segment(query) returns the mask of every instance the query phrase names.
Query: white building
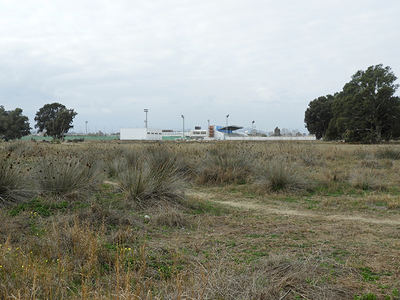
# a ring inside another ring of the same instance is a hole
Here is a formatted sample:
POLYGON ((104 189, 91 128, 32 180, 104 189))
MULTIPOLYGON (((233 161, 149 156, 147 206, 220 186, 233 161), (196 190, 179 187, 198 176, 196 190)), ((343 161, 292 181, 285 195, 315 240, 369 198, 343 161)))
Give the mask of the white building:
POLYGON ((135 128, 123 128, 121 129, 120 130, 120 140, 162 140, 162 130, 158 129, 135 128))

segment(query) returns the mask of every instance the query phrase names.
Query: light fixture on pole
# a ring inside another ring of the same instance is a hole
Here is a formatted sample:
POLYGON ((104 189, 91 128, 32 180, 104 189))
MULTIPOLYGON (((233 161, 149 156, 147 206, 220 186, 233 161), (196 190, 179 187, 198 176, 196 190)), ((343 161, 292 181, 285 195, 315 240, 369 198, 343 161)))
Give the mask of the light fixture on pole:
POLYGON ((147 131, 148 128, 148 121, 147 116, 149 109, 144 109, 145 115, 146 115, 145 122, 145 127, 147 131))
POLYGON ((229 132, 228 126, 228 122, 229 114, 227 114, 226 117, 226 134, 224 136, 224 140, 226 136, 229 132))
POLYGON ((183 124, 182 122, 182 124, 183 128, 182 126, 182 139, 186 138, 185 137, 185 132, 184 134, 185 126, 184 119, 184 115, 182 114, 181 116, 183 124))

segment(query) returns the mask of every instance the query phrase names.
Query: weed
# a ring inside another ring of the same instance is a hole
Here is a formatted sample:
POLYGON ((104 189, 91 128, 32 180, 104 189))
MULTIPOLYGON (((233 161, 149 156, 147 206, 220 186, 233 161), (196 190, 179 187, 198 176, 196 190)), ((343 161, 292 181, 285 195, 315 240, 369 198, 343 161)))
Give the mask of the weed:
POLYGON ((369 293, 359 296, 358 295, 354 297, 354 300, 376 300, 378 299, 376 295, 372 293, 369 293))
POLYGON ((366 267, 362 267, 361 269, 360 267, 361 275, 362 276, 364 281, 370 282, 374 282, 380 279, 380 275, 377 273, 373 272, 370 268, 366 267))

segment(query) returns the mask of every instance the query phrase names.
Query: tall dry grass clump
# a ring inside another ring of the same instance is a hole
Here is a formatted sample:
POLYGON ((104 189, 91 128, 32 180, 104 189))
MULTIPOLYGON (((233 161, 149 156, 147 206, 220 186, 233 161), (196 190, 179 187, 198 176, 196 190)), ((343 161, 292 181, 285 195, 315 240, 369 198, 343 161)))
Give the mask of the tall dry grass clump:
POLYGON ((127 199, 131 201, 140 207, 150 206, 162 202, 177 202, 182 198, 184 182, 181 174, 177 165, 177 159, 176 155, 166 149, 162 148, 158 149, 154 148, 149 148, 146 152, 131 154, 129 158, 136 157, 135 160, 122 159, 126 162, 119 165, 126 167, 119 171, 117 177, 121 191, 126 195, 127 199))
POLYGON ((360 169, 351 173, 349 178, 349 182, 353 187, 364 190, 382 190, 386 189, 386 185, 384 181, 380 180, 377 175, 379 175, 372 169, 360 169))
POLYGON ((295 168, 294 164, 290 164, 280 159, 274 160, 268 163, 267 167, 263 169, 258 180, 258 184, 263 190, 275 192, 282 191, 294 191, 306 189, 308 187, 306 182, 304 178, 302 178, 295 168))
POLYGON ((216 145, 210 149, 208 151, 203 161, 199 162, 196 181, 199 184, 229 184, 233 183, 240 184, 248 183, 251 179, 254 167, 253 164, 253 158, 244 150, 240 149, 233 144, 227 144, 222 144, 216 145))
POLYGON ((40 160, 38 164, 36 173, 39 191, 44 194, 49 194, 53 195, 70 197, 71 196, 82 196, 95 189, 100 184, 101 180, 100 172, 97 168, 96 164, 89 159, 78 158, 74 157, 68 157, 52 156, 40 160))
POLYGON ((27 240, 24 245, 14 245, 9 239, 0 244, 0 299, 110 299, 114 298, 127 299, 144 299, 151 289, 149 274, 146 265, 147 254, 144 245, 128 246, 116 243, 111 247, 105 247, 112 241, 103 228, 95 228, 75 220, 61 220, 56 221, 47 228, 48 235, 44 238, 27 240))
POLYGON ((391 147, 384 147, 386 148, 381 148, 377 150, 376 155, 377 158, 382 159, 400 160, 400 149, 395 148, 391 147))
POLYGON ((0 205, 4 204, 21 202, 29 198, 33 195, 29 180, 27 180, 27 172, 30 168, 24 169, 19 161, 11 161, 11 159, 7 157, 2 157, 0 160, 0 205))

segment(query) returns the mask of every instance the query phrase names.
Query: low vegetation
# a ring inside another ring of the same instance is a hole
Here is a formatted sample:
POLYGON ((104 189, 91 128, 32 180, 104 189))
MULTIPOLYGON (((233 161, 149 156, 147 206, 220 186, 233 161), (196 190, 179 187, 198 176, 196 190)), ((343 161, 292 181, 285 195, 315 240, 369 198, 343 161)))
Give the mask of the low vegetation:
POLYGON ((400 211, 400 175, 399 145, 369 146, 301 142, 137 143, 62 143, 9 142, 1 144, 0 185, 0 299, 393 299, 399 299, 400 252, 397 246, 400 211))

